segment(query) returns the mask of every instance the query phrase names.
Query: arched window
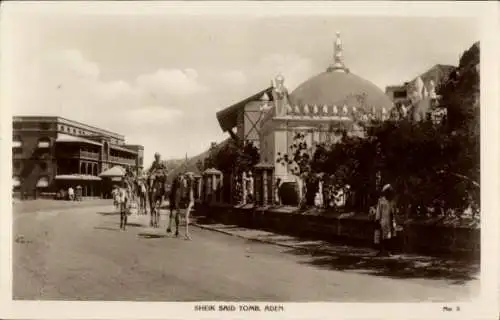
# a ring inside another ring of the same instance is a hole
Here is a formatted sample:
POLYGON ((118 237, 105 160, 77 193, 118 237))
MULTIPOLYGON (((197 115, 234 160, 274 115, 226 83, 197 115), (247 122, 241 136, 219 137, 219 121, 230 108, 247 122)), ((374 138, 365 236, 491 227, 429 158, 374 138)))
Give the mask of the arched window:
POLYGON ((50 139, 47 137, 43 137, 38 140, 38 148, 49 148, 50 146, 50 139))
POLYGON ((23 143, 21 137, 19 135, 15 135, 14 137, 13 135, 13 146, 11 147, 16 148, 22 148, 23 143))
POLYGON ((45 188, 49 186, 49 181, 48 177, 44 176, 43 176, 39 178, 36 185, 37 188, 45 188))
POLYGON ((94 164, 93 167, 93 175, 96 176, 98 175, 98 169, 97 164, 94 164))
POLYGON ((93 172, 92 167, 92 163, 87 163, 87 168, 86 173, 90 175, 92 175, 92 170, 93 172))
POLYGON ((80 168, 80 174, 86 174, 86 168, 85 163, 81 163, 80 168))

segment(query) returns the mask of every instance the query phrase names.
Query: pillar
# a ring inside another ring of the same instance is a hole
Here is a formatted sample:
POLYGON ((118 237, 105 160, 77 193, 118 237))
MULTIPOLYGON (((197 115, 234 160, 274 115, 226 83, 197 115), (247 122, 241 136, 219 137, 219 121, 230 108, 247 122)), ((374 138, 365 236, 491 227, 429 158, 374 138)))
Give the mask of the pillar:
POLYGON ((202 177, 200 176, 195 176, 195 180, 197 191, 196 201, 197 200, 201 200, 202 198, 202 177))
POLYGON ((242 174, 242 204, 246 204, 247 202, 247 195, 248 197, 247 190, 247 179, 246 174, 244 171, 242 174))
POLYGON ((255 175, 256 181, 255 186, 256 190, 255 191, 256 201, 259 205, 266 206, 271 205, 273 202, 273 185, 273 179, 268 178, 273 177, 274 165, 270 164, 261 163, 254 167, 255 171, 255 175))
POLYGON ((262 170, 262 203, 264 206, 268 204, 268 188, 271 186, 268 186, 267 171, 268 170, 262 170))
POLYGON ((208 169, 202 174, 204 175, 206 184, 205 189, 206 190, 205 199, 208 203, 208 198, 211 197, 210 201, 211 203, 215 203, 217 202, 217 198, 218 186, 219 185, 218 181, 222 175, 222 174, 223 173, 216 169, 210 168, 212 169, 208 169))
POLYGON ((213 204, 217 202, 217 177, 216 175, 212 175, 212 179, 211 180, 212 184, 212 188, 211 192, 212 196, 211 199, 211 203, 213 204))

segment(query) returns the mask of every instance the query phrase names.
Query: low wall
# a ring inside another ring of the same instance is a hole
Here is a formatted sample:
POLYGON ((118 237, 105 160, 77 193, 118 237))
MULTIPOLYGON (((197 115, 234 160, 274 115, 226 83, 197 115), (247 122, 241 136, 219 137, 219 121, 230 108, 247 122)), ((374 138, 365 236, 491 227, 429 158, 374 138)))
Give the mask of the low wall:
MULTIPOLYGON (((348 213, 342 214, 314 209, 301 212, 295 207, 255 207, 251 205, 239 206, 221 205, 209 205, 198 203, 195 215, 207 216, 207 219, 226 224, 233 224, 250 228, 259 229, 308 238, 336 242, 340 241, 345 244, 368 246, 373 246, 374 223, 366 214, 358 213, 348 213)), ((433 254, 449 254, 479 257, 480 249, 480 229, 463 221, 461 223, 451 222, 441 218, 439 219, 428 219, 424 221, 407 221, 401 223, 402 229, 394 240, 395 250, 410 253, 433 254)))

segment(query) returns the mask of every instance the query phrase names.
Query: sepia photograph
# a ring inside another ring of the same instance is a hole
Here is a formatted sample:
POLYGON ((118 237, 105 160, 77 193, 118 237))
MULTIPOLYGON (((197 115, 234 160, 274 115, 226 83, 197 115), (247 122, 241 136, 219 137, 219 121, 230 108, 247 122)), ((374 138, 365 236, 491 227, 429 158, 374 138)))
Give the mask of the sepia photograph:
MULTIPOLYGON (((498 317, 498 291, 487 291, 499 277, 483 278, 486 255, 491 275, 498 271, 498 227, 494 218, 499 192, 484 185, 495 187, 498 163, 497 146, 484 150, 485 144, 497 143, 497 109, 497 68, 484 68, 485 49, 492 53, 492 36, 485 35, 486 11, 497 8, 486 3, 457 7, 458 15, 450 14, 453 4, 415 6, 414 14, 403 14, 405 5, 369 7, 358 4, 350 8, 311 6, 314 10, 278 5, 254 3, 238 7, 237 3, 175 5, 127 3, 13 3, 2 13, 2 135, 9 150, 2 150, 2 187, 7 201, 2 201, 2 296, 9 297, 11 314, 28 314, 22 303, 38 302, 31 310, 33 319, 42 316, 42 309, 55 316, 58 303, 65 303, 64 317, 83 317, 70 309, 80 303, 117 302, 116 313, 127 317, 146 317, 136 309, 126 312, 133 301, 146 310, 152 301, 182 308, 186 315, 169 309, 148 318, 299 317, 300 303, 369 305, 389 317, 397 311, 381 308, 382 304, 430 305, 429 312, 455 319, 467 315, 498 317), (481 107, 487 85, 495 106, 481 107), (472 304, 490 296, 488 309, 472 304), (483 218, 491 222, 486 233, 483 218), (483 76, 484 70, 493 70, 493 75, 483 76)), ((336 314, 321 311, 316 318, 336 314)))

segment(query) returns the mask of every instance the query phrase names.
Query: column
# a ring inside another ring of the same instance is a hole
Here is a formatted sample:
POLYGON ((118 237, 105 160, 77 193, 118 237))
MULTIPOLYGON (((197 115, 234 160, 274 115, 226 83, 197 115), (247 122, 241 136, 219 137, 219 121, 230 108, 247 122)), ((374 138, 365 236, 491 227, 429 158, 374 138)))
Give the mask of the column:
POLYGON ((212 176, 212 196, 211 203, 216 203, 217 201, 216 197, 217 189, 217 178, 215 174, 210 175, 212 176))
POLYGON ((222 172, 218 177, 219 181, 218 185, 219 187, 217 193, 219 199, 219 203, 224 203, 224 186, 225 188, 224 181, 224 176, 222 172))
POLYGON ((246 175, 243 171, 242 176, 242 204, 246 204, 247 202, 247 195, 248 197, 247 190, 247 186, 246 175))
POLYGON ((263 169, 265 170, 262 170, 262 190, 263 194, 262 195, 262 205, 266 206, 268 203, 268 187, 267 174, 267 170, 263 169))
POLYGON ((207 174, 205 177, 205 186, 204 201, 208 202, 209 199, 211 194, 210 189, 211 191, 211 177, 207 174))
POLYGON ((202 200, 202 180, 200 176, 198 179, 197 177, 197 184, 198 196, 198 200, 202 200))

